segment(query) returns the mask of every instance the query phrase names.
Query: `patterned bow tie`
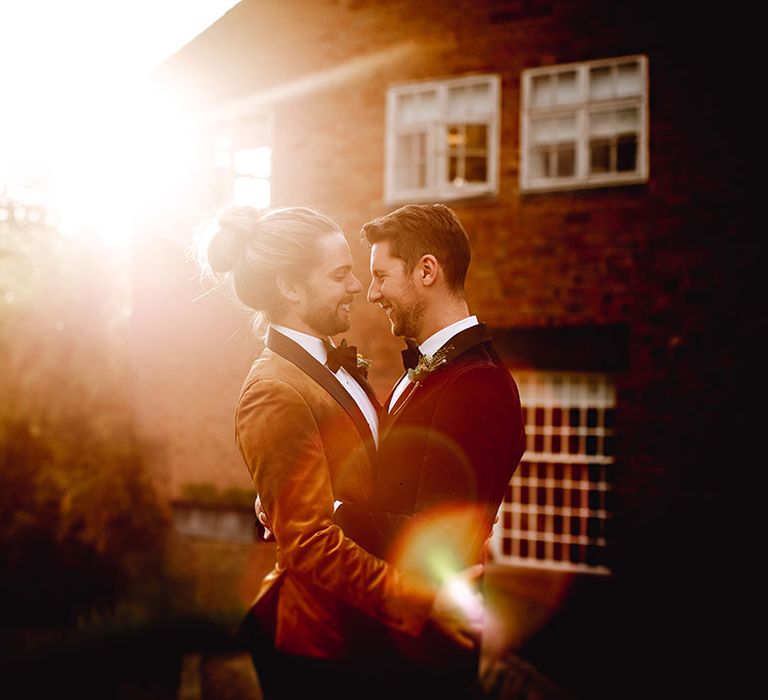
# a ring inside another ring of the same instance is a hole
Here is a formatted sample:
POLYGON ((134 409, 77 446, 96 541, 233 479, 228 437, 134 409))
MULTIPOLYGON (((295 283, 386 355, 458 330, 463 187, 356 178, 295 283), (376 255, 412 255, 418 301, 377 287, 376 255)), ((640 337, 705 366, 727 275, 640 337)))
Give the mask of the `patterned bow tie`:
POLYGON ((344 338, 340 345, 336 347, 332 346, 329 342, 325 341, 327 352, 327 359, 326 364, 333 373, 337 372, 339 368, 343 366, 348 372, 357 371, 357 350, 356 346, 348 346, 344 338))
POLYGON ((407 347, 401 351, 403 366, 405 370, 413 369, 417 366, 419 361, 422 356, 418 343, 414 340, 407 337, 405 340, 407 347))

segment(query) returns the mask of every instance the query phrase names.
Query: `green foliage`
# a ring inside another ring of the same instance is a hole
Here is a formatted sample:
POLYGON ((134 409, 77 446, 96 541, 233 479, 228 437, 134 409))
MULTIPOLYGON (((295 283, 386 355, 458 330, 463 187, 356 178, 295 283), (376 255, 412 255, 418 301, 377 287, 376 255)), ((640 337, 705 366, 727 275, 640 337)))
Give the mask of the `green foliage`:
POLYGON ((67 625, 87 614, 110 610, 117 602, 139 597, 159 599, 165 594, 162 580, 164 551, 170 518, 148 472, 150 448, 140 437, 132 419, 126 388, 130 387, 124 339, 125 319, 119 312, 122 294, 112 265, 83 246, 63 241, 55 232, 46 229, 5 230, 0 238, 0 511, 0 618, 6 627, 67 625))

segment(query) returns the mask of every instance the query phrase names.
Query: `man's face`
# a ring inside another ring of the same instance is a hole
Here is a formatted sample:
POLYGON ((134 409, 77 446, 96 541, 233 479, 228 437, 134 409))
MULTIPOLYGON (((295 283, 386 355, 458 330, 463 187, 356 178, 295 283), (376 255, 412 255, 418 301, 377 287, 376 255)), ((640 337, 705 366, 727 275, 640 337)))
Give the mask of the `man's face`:
POLYGON ((423 321, 424 313, 424 303, 418 294, 414 279, 415 271, 406 274, 405 261, 391 255, 389 241, 373 244, 371 251, 371 268, 372 280, 368 292, 368 300, 372 303, 378 303, 386 313, 390 321, 393 335, 417 338, 423 321))
POLYGON ((332 336, 350 329, 350 305, 355 297, 362 289, 361 282, 352 274, 352 256, 344 235, 340 231, 322 236, 318 241, 318 262, 304 280, 300 281, 301 301, 299 316, 305 324, 322 336, 332 336))

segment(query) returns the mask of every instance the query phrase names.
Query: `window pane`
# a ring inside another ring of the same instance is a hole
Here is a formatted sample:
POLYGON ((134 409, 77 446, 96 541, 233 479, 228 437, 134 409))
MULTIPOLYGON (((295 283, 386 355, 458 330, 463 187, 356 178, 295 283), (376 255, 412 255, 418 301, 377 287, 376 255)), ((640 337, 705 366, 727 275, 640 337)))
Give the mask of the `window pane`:
POLYGON ((456 87, 448 90, 448 98, 447 107, 449 119, 459 119, 468 117, 470 112, 470 96, 466 87, 456 87))
POLYGON ((484 125, 466 125, 465 129, 466 143, 466 147, 469 149, 487 149, 487 138, 488 126, 483 124, 484 125))
MULTIPOLYGON (((494 538, 499 552, 503 536, 517 542, 528 539, 529 556, 536 556, 537 546, 541 564, 559 563, 577 571, 598 567, 606 571, 606 530, 612 506, 608 501, 611 492, 607 479, 608 465, 589 458, 589 452, 600 454, 605 412, 615 401, 615 392, 609 377, 593 375, 575 375, 522 372, 518 376, 518 383, 521 388, 521 401, 532 426, 537 430, 536 436, 543 435, 546 448, 557 429, 554 423, 578 423, 578 432, 562 425, 563 436, 573 440, 576 451, 570 454, 561 452, 550 461, 526 461, 535 455, 524 456, 520 469, 513 477, 505 499, 504 513, 511 512, 512 518, 505 517, 494 527, 494 538), (573 552, 573 562, 560 562, 569 552, 573 552), (587 545, 593 548, 590 561, 585 561, 587 545), (576 418, 567 422, 566 417, 576 418)), ((520 557, 520 551, 501 560, 512 563, 520 557)))
POLYGON ((639 95, 641 92, 641 84, 640 67, 638 62, 634 61, 630 63, 625 63, 618 66, 616 91, 618 96, 639 95))
POLYGON ((457 186, 463 185, 463 181, 459 181, 459 161, 458 157, 453 155, 449 157, 449 169, 448 178, 451 183, 457 186))
POLYGON ((426 186, 426 135, 422 133, 398 135, 396 142, 395 165, 395 189, 400 190, 422 188, 426 186))
POLYGON ((536 149, 530 153, 530 176, 533 178, 540 178, 549 177, 550 173, 550 155, 548 149, 536 149))
POLYGON ((487 181, 487 160, 485 157, 475 156, 467 156, 465 163, 465 179, 469 182, 478 182, 482 183, 487 181))
POLYGON ((603 99, 612 97, 614 92, 612 71, 611 67, 599 67, 590 69, 590 79, 589 96, 593 99, 603 99))
POLYGON ((575 147, 571 145, 566 146, 559 146, 557 152, 557 177, 572 177, 575 173, 575 147))
POLYGON ((455 149, 465 144, 465 139, 464 128, 460 126, 447 126, 447 135, 448 147, 451 149, 455 149))
POLYGON ((405 124, 416 122, 416 117, 418 110, 417 95, 411 94, 406 94, 397 96, 397 101, 396 118, 398 123, 405 124))
POLYGON ((553 119, 537 119, 531 121, 532 144, 536 145, 551 144, 556 140, 555 123, 553 119))
POLYGON ((615 132, 614 123, 614 113, 594 113, 589 116, 589 133, 591 137, 600 137, 607 138, 613 136, 615 132))
POLYGON ((610 140, 604 139, 593 139, 590 143, 590 173, 594 174, 610 172, 611 168, 610 158, 611 150, 611 144, 610 140))
POLYGON ((491 85, 486 82, 474 85, 471 89, 471 111, 473 116, 481 116, 493 114, 494 110, 494 106, 492 102, 492 96, 491 85))
POLYGON ((617 170, 620 172, 631 172, 637 170, 637 137, 633 134, 628 135, 623 135, 618 138, 617 147, 617 170))
POLYGON ((564 141, 573 141, 576 137, 576 119, 575 115, 570 115, 563 117, 559 117, 557 120, 557 140, 561 142, 564 141))
POLYGON ((429 90, 421 93, 420 94, 418 113, 420 121, 433 121, 439 119, 439 110, 437 92, 433 90, 429 90))
POLYGON ((435 120, 439 117, 438 110, 437 93, 433 90, 429 90, 421 93, 409 93, 397 96, 397 101, 396 118, 397 122, 401 124, 423 123, 426 121, 435 120))
POLYGON ((616 114, 617 133, 637 132, 639 125, 639 113, 637 109, 628 109, 624 110, 619 110, 616 114))
POLYGON ((566 71, 558 74, 557 79, 557 89, 556 100, 558 104, 564 104, 576 101, 578 96, 577 87, 577 75, 576 71, 566 71))
POLYGON ((531 83, 532 89, 532 104, 536 106, 548 105, 552 103, 553 97, 552 78, 548 75, 534 76, 531 83))

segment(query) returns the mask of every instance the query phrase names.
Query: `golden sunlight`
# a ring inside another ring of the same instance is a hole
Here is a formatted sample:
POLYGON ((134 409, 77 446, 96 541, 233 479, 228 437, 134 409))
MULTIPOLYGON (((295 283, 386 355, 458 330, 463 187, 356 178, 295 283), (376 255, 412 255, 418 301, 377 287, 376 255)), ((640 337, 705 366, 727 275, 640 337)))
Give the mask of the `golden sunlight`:
POLYGON ((0 112, 0 196, 29 207, 44 207, 63 234, 97 236, 105 243, 118 246, 128 241, 137 222, 154 199, 162 198, 171 184, 189 170, 190 132, 180 109, 150 84, 149 74, 160 63, 238 3, 231 0, 141 0, 131 3, 77 0, 65 4, 54 0, 20 0, 4 2, 0 8, 0 62, 8 68, 4 73, 4 92, 7 97, 0 112))

